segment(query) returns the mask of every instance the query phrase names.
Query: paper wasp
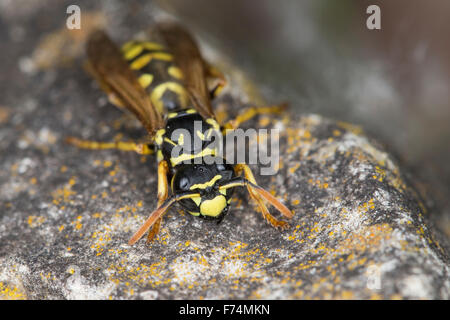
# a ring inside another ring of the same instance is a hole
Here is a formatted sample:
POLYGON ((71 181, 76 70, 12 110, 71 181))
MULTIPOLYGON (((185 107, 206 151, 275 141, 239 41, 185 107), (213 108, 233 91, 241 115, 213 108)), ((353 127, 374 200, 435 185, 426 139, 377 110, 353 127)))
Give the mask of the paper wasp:
POLYGON ((201 143, 199 148, 184 149, 181 155, 174 157, 172 151, 177 146, 184 144, 182 135, 175 142, 171 134, 177 128, 185 129, 193 136, 203 137, 211 130, 219 131, 225 128, 236 128, 239 124, 256 114, 276 112, 280 110, 279 106, 260 108, 251 108, 233 120, 221 126, 215 119, 211 101, 225 84, 224 76, 204 60, 195 41, 188 32, 175 23, 160 23, 155 28, 159 42, 135 40, 128 42, 119 49, 104 32, 99 30, 90 35, 87 44, 87 68, 107 94, 111 103, 134 114, 146 129, 153 143, 115 142, 110 143, 90 141, 69 137, 68 142, 81 148, 94 149, 117 149, 127 151, 135 151, 141 154, 149 154, 156 151, 158 163, 157 207, 130 240, 129 245, 135 244, 149 229, 148 241, 152 240, 159 231, 163 215, 171 205, 177 202, 192 215, 220 222, 229 209, 232 191, 237 187, 246 187, 252 199, 256 201, 265 219, 274 227, 285 228, 288 224, 273 217, 267 208, 265 202, 269 203, 289 219, 294 215, 291 211, 268 192, 258 186, 250 168, 244 164, 233 165, 222 162, 208 163, 204 160, 216 157, 215 150, 201 143), (193 125, 194 121, 200 121, 203 131, 195 131, 193 125), (217 84, 211 89, 208 84, 212 78, 217 84), (187 160, 197 160, 194 165, 187 160), (169 180, 171 192, 169 197, 169 180))

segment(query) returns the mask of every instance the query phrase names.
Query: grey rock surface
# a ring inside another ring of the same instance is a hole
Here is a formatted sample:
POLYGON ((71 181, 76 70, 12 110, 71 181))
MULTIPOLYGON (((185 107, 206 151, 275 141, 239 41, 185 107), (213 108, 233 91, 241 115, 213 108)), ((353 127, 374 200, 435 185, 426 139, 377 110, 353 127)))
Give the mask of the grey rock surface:
MULTIPOLYGON (((121 112, 107 103, 104 96, 82 69, 80 59, 84 32, 78 43, 64 51, 73 58, 68 62, 53 56, 50 65, 38 65, 35 50, 43 42, 31 43, 21 59, 2 62, 1 70, 8 70, 12 80, 1 84, 6 93, 0 112, 0 299, 234 299, 448 299, 450 295, 449 260, 445 240, 438 237, 428 218, 431 214, 396 159, 375 141, 365 135, 360 127, 311 114, 295 114, 296 106, 281 117, 262 116, 243 127, 280 128, 280 167, 277 176, 259 176, 257 181, 296 212, 289 230, 279 232, 268 225, 243 191, 236 193, 231 212, 220 225, 194 217, 174 207, 166 214, 159 237, 150 246, 141 241, 131 247, 126 242, 156 205, 156 164, 153 157, 111 150, 97 151, 79 150, 63 142, 67 135, 102 141, 143 138, 144 130, 125 120, 121 112)), ((244 105, 252 101, 235 75, 240 72, 229 69, 231 87, 215 104, 218 109, 234 114, 244 105)), ((60 40, 69 37, 64 31, 51 33, 60 40)), ((92 25, 101 24, 94 11, 92 25)), ((44 50, 56 41, 50 40, 40 49, 44 50)))

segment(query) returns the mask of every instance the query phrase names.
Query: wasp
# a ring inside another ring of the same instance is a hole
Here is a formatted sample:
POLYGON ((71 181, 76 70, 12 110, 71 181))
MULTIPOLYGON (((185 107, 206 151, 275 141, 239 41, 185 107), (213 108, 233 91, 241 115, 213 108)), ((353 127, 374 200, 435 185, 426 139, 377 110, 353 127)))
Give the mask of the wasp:
POLYGON ((266 203, 271 204, 287 218, 292 218, 293 213, 270 193, 258 185, 250 168, 245 164, 232 165, 224 161, 205 161, 217 158, 216 150, 207 143, 207 138, 211 133, 233 128, 257 114, 277 112, 281 110, 280 106, 257 107, 250 108, 234 119, 220 126, 216 119, 211 102, 227 83, 223 74, 204 60, 194 39, 185 29, 176 23, 166 22, 157 24, 152 30, 153 40, 132 40, 119 47, 101 30, 97 30, 89 36, 86 47, 87 55, 87 70, 97 81, 113 105, 130 112, 138 119, 148 133, 148 138, 145 143, 115 141, 117 142, 98 142, 69 137, 66 141, 80 148, 93 149, 117 149, 125 151, 134 151, 140 154, 156 154, 158 163, 157 176, 157 207, 131 238, 128 244, 133 245, 148 231, 147 242, 151 241, 158 234, 164 213, 175 203, 179 203, 184 210, 195 216, 220 222, 229 210, 233 190, 238 187, 245 187, 258 206, 264 218, 274 227, 283 229, 289 226, 286 221, 278 220, 269 212, 266 203), (185 146, 194 136, 203 143, 185 146), (178 129, 183 129, 187 136, 181 134, 175 139, 172 134, 178 129), (174 156, 174 149, 183 145, 180 153, 174 156), (200 130, 193 123, 201 123, 200 130))

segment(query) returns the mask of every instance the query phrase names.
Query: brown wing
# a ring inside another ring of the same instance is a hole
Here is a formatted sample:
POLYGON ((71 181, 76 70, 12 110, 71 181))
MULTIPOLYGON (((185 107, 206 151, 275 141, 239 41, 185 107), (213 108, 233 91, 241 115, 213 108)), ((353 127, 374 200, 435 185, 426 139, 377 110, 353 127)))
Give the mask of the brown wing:
POLYGON ((206 80, 206 65, 202 57, 198 47, 195 41, 188 32, 178 25, 173 23, 159 23, 156 28, 157 32, 161 35, 170 52, 174 55, 174 60, 178 68, 180 68, 184 76, 184 82, 192 103, 198 112, 205 118, 214 118, 214 113, 211 104, 209 92, 206 80))
POLYGON ((144 89, 140 85, 135 74, 126 61, 122 56, 121 51, 103 31, 95 31, 89 38, 87 44, 87 52, 89 68, 99 82, 102 88, 110 94, 112 93, 121 103, 124 107, 130 111, 139 119, 151 136, 153 136, 157 130, 163 127, 164 123, 161 116, 158 112, 152 105, 150 100, 144 89))

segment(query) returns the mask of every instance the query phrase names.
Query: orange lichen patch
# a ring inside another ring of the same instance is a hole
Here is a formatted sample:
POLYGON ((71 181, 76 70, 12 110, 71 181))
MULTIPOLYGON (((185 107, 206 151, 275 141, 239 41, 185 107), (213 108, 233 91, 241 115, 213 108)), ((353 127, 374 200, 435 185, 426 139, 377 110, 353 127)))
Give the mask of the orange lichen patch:
POLYGON ((293 153, 306 147, 310 145, 316 139, 312 137, 310 130, 306 129, 291 128, 287 127, 282 134, 287 137, 287 153, 293 153))
POLYGON ((337 254, 345 254, 350 253, 349 257, 352 258, 354 253, 369 252, 373 252, 379 250, 382 243, 391 239, 392 234, 393 230, 391 226, 385 223, 386 224, 378 224, 366 227, 362 227, 360 231, 356 233, 354 232, 340 242, 339 242, 334 251, 337 254))
POLYGON ((72 186, 76 183, 76 181, 75 177, 72 177, 68 182, 62 189, 60 188, 52 192, 53 199, 53 203, 57 205, 62 201, 67 202, 72 195, 76 194, 75 192, 71 190, 72 186))
POLYGON ((303 229, 302 228, 305 224, 305 222, 303 222, 302 225, 296 225, 292 233, 292 234, 287 237, 287 240, 291 241, 295 241, 299 243, 303 243, 304 241, 304 236, 305 234, 303 229))
MULTIPOLYGON (((402 192, 408 189, 405 183, 402 179, 399 172, 398 168, 395 168, 391 173, 393 174, 387 179, 388 183, 394 187, 396 189, 401 192, 402 192)), ((415 193, 415 191, 411 189, 409 190, 415 193)))
POLYGON ((108 160, 107 160, 103 162, 103 166, 106 168, 110 167, 111 165, 112 167, 112 162, 108 160))
POLYGON ((76 182, 76 181, 75 177, 73 177, 69 180, 68 184, 71 186, 73 186, 76 182))
POLYGON ((386 176, 386 172, 383 168, 382 170, 379 166, 376 166, 376 174, 373 175, 373 179, 379 180, 380 182, 384 182, 383 181, 386 176))
MULTIPOLYGON (((329 186, 328 182, 324 182, 320 180, 316 179, 318 180, 309 179, 308 182, 309 184, 314 185, 321 189, 327 189, 329 186)), ((326 181, 326 178, 325 179, 326 181)))
POLYGON ((75 230, 80 230, 82 227, 83 226, 81 222, 82 220, 82 216, 78 216, 75 220, 70 223, 74 226, 75 230))
POLYGON ((102 255, 105 252, 107 243, 111 241, 112 239, 109 234, 110 229, 106 226, 104 226, 104 229, 99 231, 93 232, 91 237, 95 240, 91 247, 95 252, 96 256, 102 255))
POLYGON ((67 170, 67 166, 63 165, 62 167, 61 165, 60 171, 61 173, 65 173, 67 170))
POLYGON ((97 212, 93 214, 92 217, 95 218, 101 218, 105 216, 105 213, 99 213, 97 212))
POLYGON ((363 203, 363 204, 358 206, 358 211, 365 213, 366 213, 370 210, 374 210, 375 209, 374 198, 372 198, 367 202, 363 203))
POLYGON ((112 264, 106 269, 110 275, 109 280, 116 284, 122 283, 129 286, 135 285, 156 287, 163 284, 169 284, 172 280, 169 274, 170 272, 167 261, 165 257, 160 257, 159 260, 149 265, 142 263, 136 266, 131 267, 129 262, 124 258, 120 259, 117 264, 112 264))
POLYGON ((41 39, 37 47, 34 51, 31 58, 34 68, 37 70, 47 69, 53 67, 67 65, 83 53, 86 39, 93 30, 102 27, 106 24, 106 19, 103 13, 83 11, 81 23, 83 28, 77 29, 68 29, 65 25, 41 39))
POLYGON ((27 217, 27 224, 28 224, 30 228, 34 228, 39 226, 46 220, 45 217, 41 216, 37 216, 31 215, 27 217))
POLYGON ((296 163, 294 166, 289 168, 289 172, 292 174, 294 174, 299 167, 300 167, 300 163, 296 163))
POLYGON ((354 299, 354 293, 352 291, 344 290, 340 292, 338 297, 335 298, 338 299, 349 300, 354 299))
POLYGON ((15 286, 7 284, 0 282, 0 300, 26 300, 26 296, 25 292, 24 292, 15 286))

